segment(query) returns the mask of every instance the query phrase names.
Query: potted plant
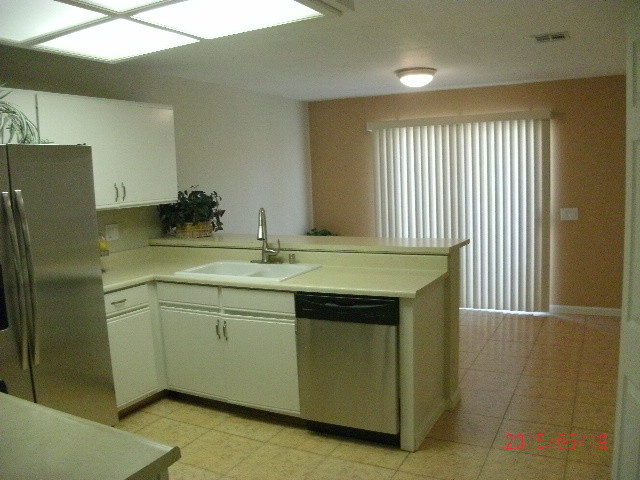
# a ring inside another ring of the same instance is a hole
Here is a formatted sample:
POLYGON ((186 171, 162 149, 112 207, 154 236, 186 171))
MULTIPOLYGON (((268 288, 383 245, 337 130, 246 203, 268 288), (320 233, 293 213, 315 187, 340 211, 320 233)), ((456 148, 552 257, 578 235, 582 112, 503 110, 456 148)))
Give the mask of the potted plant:
POLYGON ((40 143, 39 133, 36 126, 26 115, 4 99, 11 93, 10 91, 4 92, 0 91, 0 143, 10 143, 35 144, 40 143))
POLYGON ((215 191, 207 193, 192 186, 192 191, 178 191, 178 198, 175 203, 158 205, 157 209, 162 223, 164 232, 182 238, 190 238, 211 236, 214 231, 223 230, 221 218, 226 210, 219 209, 221 198, 215 191))

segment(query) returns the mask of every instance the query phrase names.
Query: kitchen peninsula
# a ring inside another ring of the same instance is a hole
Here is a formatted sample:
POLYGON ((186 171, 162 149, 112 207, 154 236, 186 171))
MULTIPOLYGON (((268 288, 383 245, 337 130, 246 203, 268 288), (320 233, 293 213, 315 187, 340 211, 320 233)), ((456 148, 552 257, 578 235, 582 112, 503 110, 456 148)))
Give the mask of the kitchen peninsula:
MULTIPOLYGON (((452 408, 459 400, 458 375, 458 326, 460 250, 469 240, 445 239, 396 239, 341 237, 274 236, 280 240, 282 248, 278 261, 321 264, 319 268, 283 281, 276 282, 259 279, 239 282, 231 278, 211 280, 173 275, 178 271, 217 261, 249 261, 260 259, 260 243, 251 235, 216 235, 210 238, 196 239, 163 238, 151 241, 148 247, 113 254, 103 259, 105 289, 108 315, 111 301, 126 313, 127 307, 121 298, 108 297, 140 287, 147 288, 150 311, 161 319, 151 322, 155 332, 155 355, 158 360, 157 391, 168 389, 219 399, 296 416, 296 400, 281 404, 261 402, 226 391, 221 395, 197 386, 198 377, 192 383, 175 381, 175 362, 171 362, 171 355, 189 350, 176 350, 171 332, 182 332, 168 328, 179 311, 201 320, 205 314, 223 315, 238 308, 240 300, 251 302, 262 295, 272 295, 283 324, 294 321, 293 296, 294 292, 307 292, 380 296, 399 298, 398 361, 400 412, 400 447, 409 451, 415 451, 445 408, 452 408), (186 290, 191 285, 206 291, 206 299, 196 290, 186 290)), ((244 306, 261 314, 272 308, 244 306)), ((211 324, 211 336, 221 335, 215 324, 211 324)), ((291 379, 291 383, 297 393, 297 379, 291 379)), ((114 373, 118 360, 114 357, 114 373)))

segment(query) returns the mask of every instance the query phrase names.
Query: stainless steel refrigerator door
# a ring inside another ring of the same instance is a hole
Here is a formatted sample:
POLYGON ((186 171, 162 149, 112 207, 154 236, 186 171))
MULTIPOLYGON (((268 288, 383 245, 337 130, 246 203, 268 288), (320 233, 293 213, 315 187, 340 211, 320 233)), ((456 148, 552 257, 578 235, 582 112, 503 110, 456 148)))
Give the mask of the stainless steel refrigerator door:
POLYGON ((379 325, 299 318, 297 324, 298 373, 299 380, 301 417, 308 420, 396 435, 399 431, 399 411, 397 365, 397 326, 379 325))
MULTIPOLYGON (((26 339, 21 317, 18 287, 18 267, 10 235, 11 212, 8 216, 2 197, 0 200, 0 379, 5 381, 9 392, 13 395, 33 401, 33 394, 26 339)), ((0 193, 9 194, 10 190, 8 171, 7 148, 1 144, 0 149, 0 193)))
POLYGON ((25 252, 31 267, 33 286, 33 318, 31 336, 32 372, 36 401, 44 405, 82 417, 112 425, 117 422, 117 415, 104 303, 100 261, 97 243, 98 234, 93 187, 91 148, 86 146, 41 145, 8 145, 10 182, 16 208, 22 206, 22 216, 19 220, 19 234, 25 241, 25 252))

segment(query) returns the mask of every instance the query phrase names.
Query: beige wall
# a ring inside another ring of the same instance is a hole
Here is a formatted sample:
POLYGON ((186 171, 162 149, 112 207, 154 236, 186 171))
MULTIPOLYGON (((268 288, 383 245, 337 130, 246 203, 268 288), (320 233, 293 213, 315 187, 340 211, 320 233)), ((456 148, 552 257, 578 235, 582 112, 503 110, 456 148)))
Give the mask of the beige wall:
POLYGON ((366 122, 430 117, 546 109, 553 113, 551 179, 551 260, 550 301, 551 305, 614 308, 620 308, 623 252, 624 206, 624 176, 625 80, 623 76, 597 78, 359 98, 312 102, 309 107, 314 225, 346 235, 374 235, 373 174, 373 148, 371 135, 365 128, 366 122), (558 220, 560 207, 578 207, 580 219, 572 222, 558 220))

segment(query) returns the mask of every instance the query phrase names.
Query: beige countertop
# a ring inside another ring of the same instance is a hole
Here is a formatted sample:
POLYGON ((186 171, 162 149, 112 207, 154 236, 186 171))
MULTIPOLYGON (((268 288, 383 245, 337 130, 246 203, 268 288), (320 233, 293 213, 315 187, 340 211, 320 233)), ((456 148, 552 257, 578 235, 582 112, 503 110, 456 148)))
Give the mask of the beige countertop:
MULTIPOLYGON (((308 251, 378 253, 434 254, 438 255, 447 254, 452 250, 458 249, 469 243, 469 239, 400 239, 372 237, 282 235, 270 235, 269 243, 273 244, 280 240, 283 251, 296 250, 308 251)), ((202 247, 249 248, 259 248, 259 243, 254 235, 216 233, 211 237, 188 239, 181 239, 174 237, 166 237, 150 240, 149 245, 202 247)))
MULTIPOLYGON (((174 272, 220 260, 248 260, 259 256, 259 243, 252 236, 234 236, 233 240, 223 240, 219 235, 212 239, 187 241, 170 239, 153 241, 152 246, 113 254, 102 258, 103 267, 107 270, 103 275, 104 290, 108 292, 152 281, 167 281, 287 291, 311 291, 325 293, 349 293, 413 298, 421 290, 433 283, 445 279, 448 275, 446 267, 427 269, 406 267, 394 268, 379 266, 369 266, 325 264, 320 268, 280 282, 263 281, 258 279, 251 283, 226 280, 193 279, 175 276, 174 272), (218 248, 202 248, 214 244, 218 248), (196 248, 179 248, 187 246, 196 248)), ((389 247, 394 254, 401 252, 424 255, 427 248, 441 253, 460 246, 460 242, 453 240, 449 246, 416 247, 400 246, 389 247)), ((352 244, 350 252, 384 253, 388 247, 365 245, 361 250, 352 244)), ((305 249, 294 243, 285 243, 284 237, 280 237, 284 251, 286 244, 292 250, 305 253, 305 249)), ((311 252, 325 251, 317 242, 307 245, 311 252)), ((329 252, 347 251, 330 248, 329 252)), ((382 255, 374 256, 372 264, 382 255)), ((341 259, 348 264, 348 258, 341 259)), ((333 237, 314 237, 324 239, 333 237)), ((412 263, 410 258, 407 263, 412 263)))
POLYGON ((0 393, 0 436, 2 443, 0 450, 0 478, 16 480, 52 479, 81 480, 91 479, 134 480, 156 479, 159 473, 166 472, 169 466, 180 458, 180 448, 167 446, 136 435, 61 412, 11 396, 0 393))

